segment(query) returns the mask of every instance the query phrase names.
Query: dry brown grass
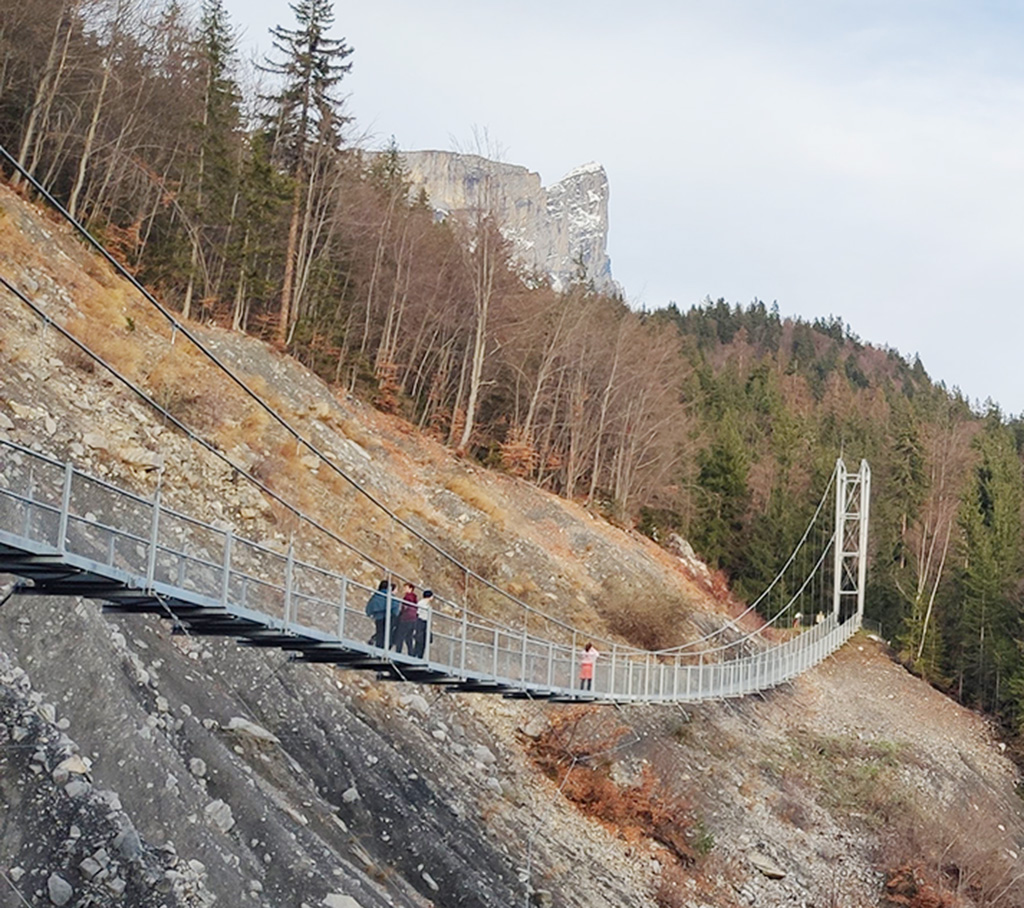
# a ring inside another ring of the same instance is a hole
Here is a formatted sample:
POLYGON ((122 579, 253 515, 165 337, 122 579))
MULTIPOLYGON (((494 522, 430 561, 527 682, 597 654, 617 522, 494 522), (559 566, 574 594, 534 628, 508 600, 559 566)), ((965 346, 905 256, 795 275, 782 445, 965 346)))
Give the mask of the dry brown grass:
POLYGON ((951 893, 942 889, 941 884, 937 886, 928 878, 929 874, 920 866, 904 865, 891 872, 888 876, 885 886, 885 892, 879 904, 891 908, 902 906, 909 908, 956 908, 963 903, 951 893))
POLYGON ((445 483, 445 488, 452 492, 468 505, 485 514, 498 524, 499 528, 503 528, 509 517, 508 512, 496 502, 487 490, 468 476, 458 474, 448 478, 445 483))
POLYGON ((72 318, 67 327, 70 333, 106 362, 131 379, 138 380, 141 376, 143 370, 142 365, 150 354, 140 343, 133 332, 129 330, 127 321, 122 317, 118 325, 94 323, 89 315, 79 314, 72 318))
POLYGON ((354 420, 340 416, 336 421, 337 426, 345 437, 366 450, 374 445, 374 439, 354 420))
POLYGON ((685 642, 683 616, 660 596, 654 595, 637 582, 625 577, 608 576, 603 584, 599 599, 599 610, 611 631, 633 644, 642 648, 656 650, 671 647, 685 642))
POLYGON ((679 865, 669 864, 662 869, 658 887, 654 895, 655 902, 661 908, 691 908, 692 903, 692 894, 689 884, 690 878, 686 871, 679 865))

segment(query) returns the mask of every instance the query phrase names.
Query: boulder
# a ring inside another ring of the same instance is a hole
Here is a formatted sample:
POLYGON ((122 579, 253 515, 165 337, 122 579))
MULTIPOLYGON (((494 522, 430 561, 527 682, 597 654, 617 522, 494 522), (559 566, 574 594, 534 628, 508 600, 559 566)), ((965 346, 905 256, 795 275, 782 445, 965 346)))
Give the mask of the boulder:
POLYGON ((47 881, 47 889, 50 901, 53 905, 62 906, 66 904, 71 900, 74 891, 71 885, 59 875, 55 873, 50 875, 47 881))
POLYGON ((770 879, 782 879, 786 877, 786 872, 781 868, 769 857, 759 852, 751 852, 748 857, 751 865, 763 875, 770 879))
POLYGON ((208 824, 222 832, 226 833, 233 827, 235 822, 233 816, 230 806, 222 800, 218 799, 209 803, 204 809, 204 813, 208 824))
POLYGON ((279 744, 281 739, 265 728, 249 720, 242 717, 232 717, 226 726, 226 730, 261 741, 270 743, 279 744))

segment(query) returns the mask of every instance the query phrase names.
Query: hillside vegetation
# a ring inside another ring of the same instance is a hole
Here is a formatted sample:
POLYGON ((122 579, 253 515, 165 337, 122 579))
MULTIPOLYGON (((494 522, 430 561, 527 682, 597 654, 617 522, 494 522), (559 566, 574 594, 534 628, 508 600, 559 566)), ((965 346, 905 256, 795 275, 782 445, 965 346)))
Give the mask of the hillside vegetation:
POLYGON ((351 139, 356 122, 341 101, 345 75, 358 59, 346 42, 326 37, 334 15, 328 0, 298 0, 294 22, 278 26, 259 89, 239 61, 232 24, 219 0, 203 0, 199 9, 155 0, 124 0, 116 4, 40 0, 0 9, 0 141, 10 154, 103 238, 123 262, 181 314, 270 339, 329 382, 404 418, 456 450, 660 539, 676 529, 745 596, 757 594, 792 548, 837 456, 869 459, 875 475, 869 611, 914 669, 958 698, 999 715, 1011 732, 1019 730, 1024 699, 1022 583, 1022 425, 987 404, 981 411, 928 377, 920 361, 860 341, 838 316, 802 323, 756 301, 745 307, 721 301, 639 314, 581 282, 561 294, 516 266, 495 217, 485 208, 438 223, 426 197, 410 195, 396 149, 367 157, 351 139))
MULTIPOLYGON (((239 648, 233 641, 175 635, 158 618, 105 615, 96 604, 13 594, 0 613, 0 890, 19 904, 57 903, 114 906, 300 905, 351 908, 547 905, 594 908, 762 905, 1015 906, 1024 904, 1017 868, 1024 838, 1016 770, 999 746, 993 727, 893 664, 882 642, 862 636, 809 675, 762 697, 679 709, 522 703, 379 681, 329 666, 290 663, 282 653, 239 648)), ((196 431, 350 540, 446 591, 462 582, 333 478, 327 467, 280 434, 145 301, 69 233, 6 189, 0 190, 0 272, 44 310, 48 325, 10 292, 0 293, 0 434, 149 493, 162 466, 166 503, 279 546, 304 536, 295 514, 245 482, 58 332, 65 325, 196 431)), ((640 536, 518 478, 468 464, 404 421, 336 391, 288 357, 241 333, 189 325, 205 343, 373 491, 473 566, 548 610, 597 630, 629 634, 617 621, 638 614, 683 639, 719 622, 729 607, 708 575, 640 536)), ((317 557, 374 576, 341 548, 324 546, 317 557)))

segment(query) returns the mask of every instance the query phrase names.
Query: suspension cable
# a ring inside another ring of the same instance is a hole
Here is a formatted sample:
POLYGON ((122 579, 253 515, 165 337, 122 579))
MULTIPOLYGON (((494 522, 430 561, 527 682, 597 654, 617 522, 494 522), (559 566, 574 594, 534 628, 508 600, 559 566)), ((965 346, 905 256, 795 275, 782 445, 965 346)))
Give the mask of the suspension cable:
MULTIPOLYGON (((736 628, 739 622, 758 606, 780 581, 801 550, 827 501, 837 474, 837 469, 834 468, 828 484, 801 538, 786 562, 763 592, 745 609, 738 615, 725 623, 719 628, 695 640, 678 646, 655 651, 658 655, 670 655, 683 652, 714 639, 729 629, 736 628)), ((763 626, 769 627, 792 601, 763 626)))
MULTIPOLYGON (((221 372, 290 436, 307 449, 332 471, 396 523, 455 567, 524 610, 564 630, 574 630, 573 626, 531 606, 475 571, 403 519, 324 453, 284 416, 271 406, 161 303, 47 190, 0 143, 0 155, 26 180, 121 277, 128 281, 169 324, 173 333, 179 332, 221 372)), ((212 443, 198 435, 154 400, 144 391, 76 338, 0 274, 0 283, 48 324, 171 422, 189 438, 229 466, 245 479, 297 517, 380 570, 390 570, 379 561, 361 550, 289 502, 244 468, 233 462, 212 443)), ((649 652, 653 655, 680 654, 713 640, 735 627, 772 592, 801 550, 827 499, 837 474, 834 469, 829 483, 804 533, 786 562, 766 589, 742 612, 711 633, 679 646, 649 652)), ((732 646, 759 633, 763 626, 735 643, 705 651, 714 652, 732 646)), ((605 644, 612 641, 594 638, 605 644)), ((631 647, 626 649, 641 652, 639 648, 631 647)), ((775 622, 777 614, 767 625, 775 622)))
POLYGON ((572 630, 573 626, 531 606, 475 571, 399 516, 325 454, 238 376, 162 304, 47 190, 0 143, 0 154, 74 229, 91 246, 163 316, 176 332, 180 332, 219 370, 289 435, 306 448, 331 470, 412 535, 454 566, 519 607, 567 630, 572 630))

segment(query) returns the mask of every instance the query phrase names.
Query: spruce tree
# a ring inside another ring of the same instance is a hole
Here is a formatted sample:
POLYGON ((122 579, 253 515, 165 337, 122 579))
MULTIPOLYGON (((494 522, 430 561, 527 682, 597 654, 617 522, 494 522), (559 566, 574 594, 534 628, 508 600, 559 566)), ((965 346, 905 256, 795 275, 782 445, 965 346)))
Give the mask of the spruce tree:
POLYGON ((299 236, 304 213, 308 214, 312 195, 319 176, 330 166, 332 156, 341 145, 341 129, 348 120, 342 113, 342 101, 334 92, 353 64, 347 60, 353 51, 342 39, 329 38, 327 34, 334 22, 332 0, 298 0, 290 6, 295 16, 296 28, 290 29, 279 26, 271 30, 273 45, 280 59, 268 60, 264 70, 282 79, 281 91, 269 98, 274 106, 270 124, 275 158, 294 179, 293 193, 277 332, 278 340, 285 343, 296 314, 295 282, 297 259, 304 237, 299 236))
POLYGON ((960 574, 961 611, 956 622, 960 647, 956 667, 960 674, 963 698, 991 710, 997 710, 1011 698, 1009 681, 1021 671, 1021 655, 1015 641, 1021 637, 1022 620, 1014 590, 1022 572, 1021 507, 1024 496, 1021 467, 1012 436, 997 413, 990 413, 985 428, 976 441, 979 459, 961 511, 961 528, 963 536, 963 563, 960 574))
POLYGON ((221 0, 203 0, 195 56, 201 77, 202 105, 196 131, 195 171, 189 207, 192 221, 189 278, 183 307, 184 315, 189 316, 196 281, 201 280, 203 296, 209 298, 219 294, 239 188, 240 152, 242 143, 240 106, 241 93, 233 74, 236 63, 236 38, 221 0))

